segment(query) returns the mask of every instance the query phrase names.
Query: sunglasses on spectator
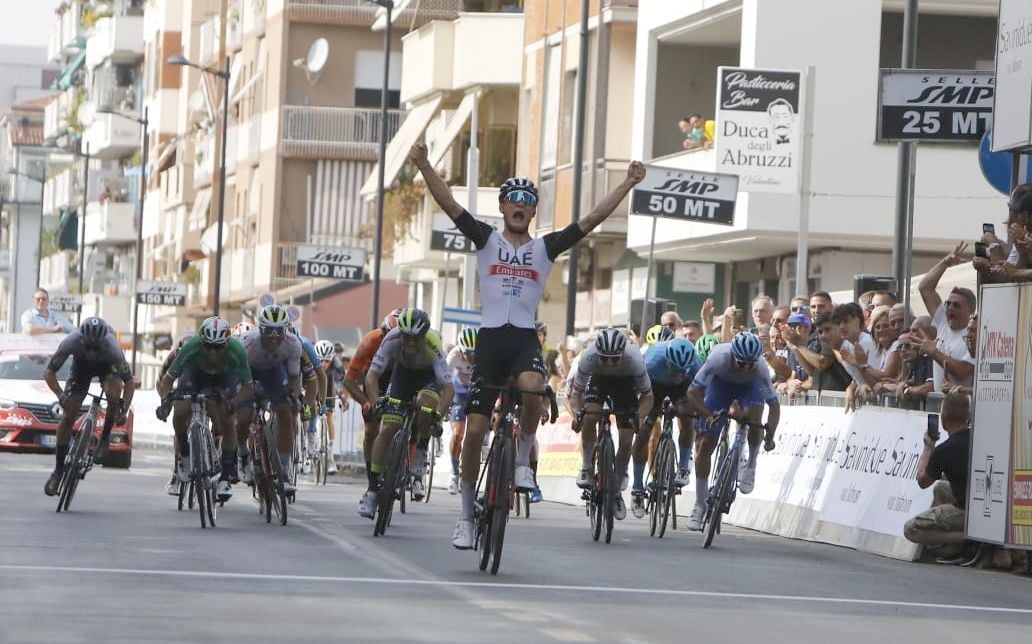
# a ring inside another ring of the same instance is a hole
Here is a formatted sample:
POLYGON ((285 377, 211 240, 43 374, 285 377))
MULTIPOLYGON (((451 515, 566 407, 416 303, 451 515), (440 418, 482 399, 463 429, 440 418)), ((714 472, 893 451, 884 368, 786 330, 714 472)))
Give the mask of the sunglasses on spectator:
POLYGON ((502 200, 506 202, 519 205, 534 206, 537 204, 538 200, 537 196, 526 190, 514 190, 505 194, 502 200))
POLYGON ((275 327, 261 327, 260 330, 261 335, 268 337, 279 337, 284 336, 285 332, 285 328, 275 327))
POLYGON ((797 313, 804 312, 809 310, 809 305, 798 305, 790 307, 790 312, 797 313))
POLYGON ((599 356, 600 361, 604 364, 615 364, 621 360, 622 356, 599 356))

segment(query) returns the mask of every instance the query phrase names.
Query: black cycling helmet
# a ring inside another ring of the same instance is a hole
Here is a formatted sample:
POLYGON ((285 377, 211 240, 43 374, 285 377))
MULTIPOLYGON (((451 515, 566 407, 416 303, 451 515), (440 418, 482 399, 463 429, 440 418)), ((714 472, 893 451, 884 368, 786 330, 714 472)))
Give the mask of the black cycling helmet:
POLYGON ((108 327, 106 322, 102 319, 98 317, 89 317, 82 321, 79 327, 79 333, 85 344, 90 345, 98 345, 108 333, 108 327))

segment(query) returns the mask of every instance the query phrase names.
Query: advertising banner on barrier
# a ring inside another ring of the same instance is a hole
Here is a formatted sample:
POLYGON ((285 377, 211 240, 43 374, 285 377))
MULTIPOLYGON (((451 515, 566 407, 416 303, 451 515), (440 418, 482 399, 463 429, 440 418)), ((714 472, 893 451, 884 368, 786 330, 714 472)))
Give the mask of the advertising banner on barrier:
POLYGON ((1007 534, 1007 492, 1012 436, 1011 430, 1015 388, 1014 377, 1016 370, 1015 352, 1019 304, 1019 288, 1015 285, 987 285, 982 288, 980 298, 979 334, 974 385, 973 425, 966 519, 968 537, 982 541, 1005 543, 1007 534))
POLYGON ((1018 302, 1019 315, 1016 326, 1016 345, 1014 349, 1015 371, 1013 421, 1011 426, 1012 464, 1009 497, 1010 513, 1010 528, 1008 541, 1010 545, 1025 548, 1032 547, 1032 285, 1025 284, 1020 287, 1020 298, 1018 302))

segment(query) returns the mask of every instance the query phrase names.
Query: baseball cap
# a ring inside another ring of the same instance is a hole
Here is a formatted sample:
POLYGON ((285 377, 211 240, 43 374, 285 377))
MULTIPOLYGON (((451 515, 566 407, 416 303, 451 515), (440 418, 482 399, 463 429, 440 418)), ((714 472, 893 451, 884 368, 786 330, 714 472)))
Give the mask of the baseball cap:
POLYGON ((788 325, 798 324, 803 326, 808 329, 811 329, 812 324, 810 319, 806 314, 796 313, 790 315, 787 320, 788 325))

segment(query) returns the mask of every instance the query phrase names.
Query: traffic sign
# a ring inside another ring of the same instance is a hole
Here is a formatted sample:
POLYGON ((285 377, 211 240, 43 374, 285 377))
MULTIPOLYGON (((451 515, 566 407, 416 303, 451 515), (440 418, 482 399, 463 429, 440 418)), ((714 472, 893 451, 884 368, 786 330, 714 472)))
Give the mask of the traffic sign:
MULTIPOLYGON (((992 152, 992 129, 986 131, 979 146, 978 160, 983 175, 994 189, 1006 196, 1010 194, 1011 186, 1012 162, 1014 153, 1008 152, 992 152)), ((1018 183, 1027 183, 1032 182, 1032 164, 1022 163, 1023 177, 1018 183)))
POLYGON ((478 310, 465 309, 452 307, 443 307, 442 321, 474 327, 480 327, 482 320, 482 313, 478 310))
POLYGON ((265 293, 260 296, 258 301, 260 306, 264 307, 272 305, 276 303, 276 296, 272 293, 265 293))
MULTIPOLYGON (((435 212, 432 219, 431 241, 430 246, 431 250, 471 254, 476 252, 476 248, 472 241, 459 231, 449 216, 441 212, 435 212)), ((478 216, 477 219, 492 226, 501 233, 504 225, 502 217, 482 217, 478 216)))
POLYGON ((305 245, 298 245, 296 270, 298 277, 313 277, 332 278, 353 281, 361 281, 363 277, 366 254, 365 250, 361 249, 305 245))
POLYGON ((144 304, 168 306, 182 306, 186 304, 188 285, 179 283, 148 281, 140 280, 137 285, 136 296, 138 304, 144 304))
POLYGON ((632 191, 631 212, 635 214, 657 216, 706 223, 733 225, 739 181, 737 176, 654 166, 646 166, 646 178, 632 191))
POLYGON ((288 320, 292 323, 296 323, 300 319, 301 315, 301 310, 297 306, 291 305, 286 308, 288 320))
POLYGON ((55 310, 68 313, 79 312, 82 307, 82 299, 81 295, 67 294, 58 294, 50 294, 49 308, 55 310))
POLYGON ((993 115, 994 73, 988 71, 950 70, 880 69, 877 141, 950 142, 972 141, 980 139, 991 123, 993 115))

